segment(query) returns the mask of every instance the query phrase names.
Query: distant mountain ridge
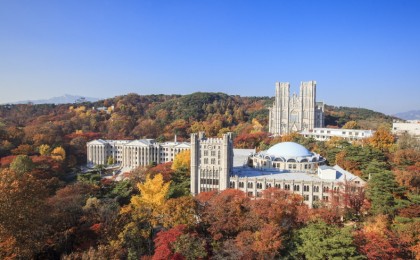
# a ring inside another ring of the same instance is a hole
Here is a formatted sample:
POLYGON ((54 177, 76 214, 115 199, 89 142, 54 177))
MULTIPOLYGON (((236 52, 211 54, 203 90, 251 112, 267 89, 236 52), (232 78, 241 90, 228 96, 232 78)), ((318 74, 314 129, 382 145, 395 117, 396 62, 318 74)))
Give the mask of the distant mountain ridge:
POLYGON ((410 111, 398 113, 393 116, 395 116, 402 119, 407 120, 420 120, 420 110, 412 110, 410 111))
POLYGON ((65 104, 72 103, 91 102, 95 102, 99 100, 98 98, 86 97, 81 96, 77 95, 73 95, 65 94, 65 95, 57 97, 53 97, 48 99, 30 100, 14 102, 10 103, 13 104, 29 104, 27 103, 36 104, 65 104))

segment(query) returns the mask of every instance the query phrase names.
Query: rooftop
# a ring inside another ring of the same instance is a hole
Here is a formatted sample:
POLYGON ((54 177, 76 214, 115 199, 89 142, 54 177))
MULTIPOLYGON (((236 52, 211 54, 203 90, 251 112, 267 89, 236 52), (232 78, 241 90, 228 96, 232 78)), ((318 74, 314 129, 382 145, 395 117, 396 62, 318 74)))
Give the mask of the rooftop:
POLYGON ((270 148, 265 152, 266 154, 271 156, 288 158, 295 157, 301 157, 312 156, 313 154, 307 149, 303 146, 297 143, 293 142, 283 142, 275 145, 270 148))

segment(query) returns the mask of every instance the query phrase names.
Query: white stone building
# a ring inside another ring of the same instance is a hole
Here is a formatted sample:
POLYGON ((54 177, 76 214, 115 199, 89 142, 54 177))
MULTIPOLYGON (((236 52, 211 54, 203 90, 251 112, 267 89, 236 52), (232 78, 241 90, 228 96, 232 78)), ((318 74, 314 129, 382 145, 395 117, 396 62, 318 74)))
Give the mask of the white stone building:
POLYGON ((119 164, 123 167, 131 168, 135 168, 139 166, 146 166, 152 163, 158 164, 173 161, 175 157, 175 155, 182 151, 190 149, 190 144, 185 142, 172 142, 158 143, 153 139, 127 140, 106 140, 98 139, 87 143, 87 164, 90 165, 107 164, 108 158, 112 158, 115 164, 119 164))
POLYGON ((296 143, 288 142, 276 144, 266 151, 256 152, 250 149, 234 149, 231 145, 231 138, 228 134, 221 139, 214 138, 208 139, 196 136, 192 137, 191 160, 191 192, 195 195, 201 192, 213 190, 221 191, 230 188, 238 189, 245 192, 248 196, 256 198, 261 197, 264 190, 271 187, 281 188, 302 195, 304 202, 310 206, 317 201, 330 201, 331 191, 338 191, 344 188, 345 183, 350 184, 355 188, 362 187, 365 183, 360 177, 356 176, 336 165, 332 167, 324 165, 325 159, 320 155, 310 152, 304 147, 296 143), (206 160, 209 151, 208 147, 218 147, 220 143, 226 146, 221 146, 224 156, 220 157, 221 161, 211 161, 206 160), (194 153, 194 147, 200 147, 194 153))
POLYGON ((293 132, 308 131, 318 127, 323 127, 324 123, 324 106, 323 102, 316 102, 316 81, 311 81, 307 82, 301 82, 299 95, 294 94, 290 97, 290 84, 287 82, 276 82, 276 90, 275 101, 272 107, 269 108, 269 132, 275 135, 281 135, 293 132))
POLYGON ((405 133, 407 133, 416 137, 419 137, 420 139, 420 121, 418 120, 409 120, 406 122, 394 122, 392 128, 392 133, 395 134, 399 135, 405 133))
POLYGON ((191 134, 191 193, 195 195, 203 191, 222 190, 229 188, 229 177, 233 164, 233 143, 231 133, 224 134, 222 138, 206 138, 203 132, 191 134))
POLYGON ((301 131, 300 134, 308 138, 312 137, 316 140, 321 141, 326 141, 330 139, 332 138, 330 137, 340 137, 350 141, 358 140, 371 137, 373 136, 374 131, 370 130, 352 129, 345 129, 323 128, 313 128, 315 129, 301 131))

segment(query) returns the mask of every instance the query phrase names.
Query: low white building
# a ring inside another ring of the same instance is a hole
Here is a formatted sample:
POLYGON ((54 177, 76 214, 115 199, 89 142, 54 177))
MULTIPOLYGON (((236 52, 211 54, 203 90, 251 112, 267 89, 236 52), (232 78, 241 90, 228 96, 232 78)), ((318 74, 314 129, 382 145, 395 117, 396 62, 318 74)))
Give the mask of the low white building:
POLYGON ((418 137, 420 137, 420 121, 418 120, 410 120, 406 122, 394 122, 392 128, 392 133, 395 134, 399 135, 405 133, 418 137))
POLYGON ((326 141, 332 138, 333 137, 338 137, 343 138, 349 141, 352 141, 370 137, 373 136, 374 131, 370 130, 352 129, 345 129, 323 128, 313 128, 315 129, 300 132, 301 135, 308 138, 312 137, 316 140, 321 141, 326 141))
POLYGON ((112 158, 113 162, 127 168, 135 168, 139 166, 146 166, 152 163, 158 164, 173 161, 175 157, 175 155, 182 151, 190 149, 190 144, 185 142, 171 142, 159 143, 152 139, 128 140, 106 140, 98 139, 87 143, 87 164, 90 165, 107 164, 109 158, 112 158))

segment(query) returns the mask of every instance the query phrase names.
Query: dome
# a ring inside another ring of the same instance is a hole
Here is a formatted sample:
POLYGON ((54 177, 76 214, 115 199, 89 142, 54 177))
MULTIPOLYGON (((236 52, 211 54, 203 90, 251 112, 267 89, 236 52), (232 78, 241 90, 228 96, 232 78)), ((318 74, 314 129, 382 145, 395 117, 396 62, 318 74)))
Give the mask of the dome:
POLYGON ((297 143, 291 142, 283 142, 275 145, 270 148, 265 153, 271 156, 288 158, 295 157, 303 157, 312 156, 313 154, 303 146, 297 143))

